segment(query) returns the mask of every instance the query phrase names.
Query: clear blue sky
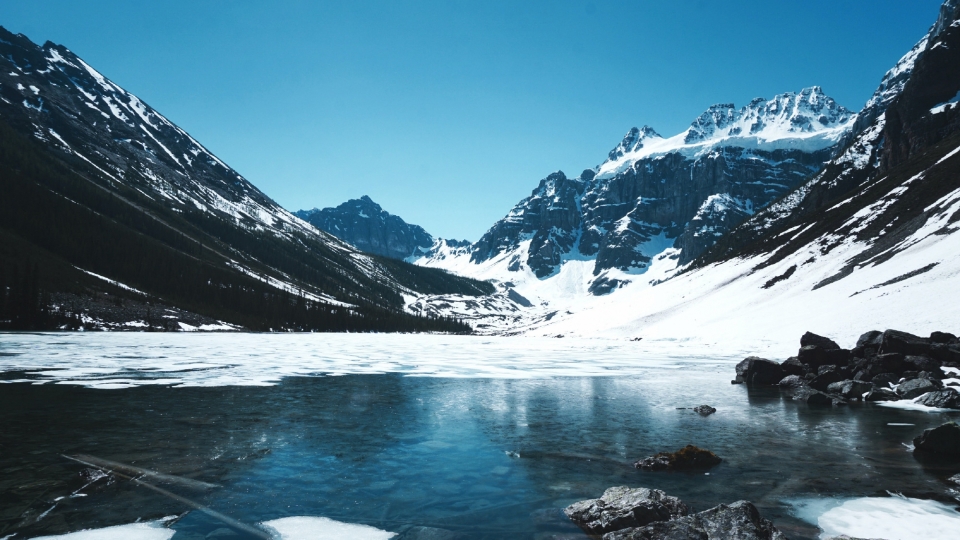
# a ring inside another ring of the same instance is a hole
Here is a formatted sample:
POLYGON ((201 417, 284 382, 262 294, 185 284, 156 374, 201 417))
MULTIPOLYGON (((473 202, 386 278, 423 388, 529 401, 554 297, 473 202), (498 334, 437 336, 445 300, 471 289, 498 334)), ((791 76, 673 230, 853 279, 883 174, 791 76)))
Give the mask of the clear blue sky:
POLYGON ((859 111, 885 72, 921 37, 935 20, 940 0, 620 0, 613 2, 584 0, 370 1, 94 1, 6 0, 0 3, 0 24, 39 43, 49 40, 65 45, 103 73, 162 112, 289 210, 329 206, 366 194, 389 210, 437 235, 474 240, 536 186, 539 179, 560 168, 571 176, 600 163, 630 127, 649 124, 665 136, 680 132, 711 103, 737 103, 818 84, 843 105, 859 111))

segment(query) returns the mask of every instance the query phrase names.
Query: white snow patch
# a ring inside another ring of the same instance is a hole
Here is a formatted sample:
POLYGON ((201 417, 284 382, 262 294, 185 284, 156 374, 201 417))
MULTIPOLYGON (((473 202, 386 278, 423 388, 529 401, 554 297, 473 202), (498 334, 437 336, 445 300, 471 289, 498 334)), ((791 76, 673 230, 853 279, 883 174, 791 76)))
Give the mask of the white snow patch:
POLYGON ((125 290, 139 294, 144 296, 148 296, 147 294, 139 290, 119 282, 106 277, 75 266, 74 268, 83 272, 89 275, 97 278, 120 288, 125 290))
POLYGON ((144 522, 121 525, 97 529, 89 529, 61 535, 34 537, 33 540, 168 540, 174 536, 175 531, 165 527, 165 523, 176 517, 169 517, 156 521, 144 522))
POLYGON ((894 496, 892 497, 873 497, 848 500, 820 515, 815 523, 822 529, 821 538, 825 539, 841 535, 847 535, 860 538, 883 538, 891 540, 941 540, 956 539, 960 529, 960 514, 950 506, 934 501, 894 496))
POLYGON ((293 516, 264 522, 261 524, 277 532, 282 540, 339 540, 343 539, 360 540, 387 540, 397 535, 371 526, 340 522, 324 517, 293 516))

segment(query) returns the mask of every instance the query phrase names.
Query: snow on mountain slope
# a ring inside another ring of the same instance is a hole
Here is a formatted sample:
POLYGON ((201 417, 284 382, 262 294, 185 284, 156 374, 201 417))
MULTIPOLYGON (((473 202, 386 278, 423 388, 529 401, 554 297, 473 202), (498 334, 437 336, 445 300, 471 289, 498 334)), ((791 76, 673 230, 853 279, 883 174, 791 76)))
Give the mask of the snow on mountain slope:
POLYGON ((695 157, 720 146, 726 146, 768 151, 796 149, 810 152, 830 147, 838 143, 856 121, 857 115, 841 106, 816 86, 804 89, 800 92, 779 95, 770 100, 758 98, 738 110, 731 104, 719 104, 711 107, 695 120, 687 130, 675 136, 664 139, 646 125, 642 131, 631 130, 627 138, 638 138, 634 144, 621 145, 597 170, 598 179, 610 178, 622 172, 641 159, 671 153, 678 153, 687 157, 695 157))
MULTIPOLYGON (((747 156, 779 135, 830 148, 834 156, 812 177, 768 206, 725 189, 701 198, 684 231, 720 240, 694 261, 684 257, 684 238, 662 221, 637 219, 645 197, 621 218, 595 228, 607 239, 618 232, 629 232, 637 245, 661 250, 639 265, 593 267, 583 243, 592 230, 589 215, 583 218, 574 247, 560 257, 562 263, 545 276, 531 270, 528 247, 537 240, 535 230, 490 257, 468 261, 465 254, 442 261, 423 259, 419 264, 445 266, 459 272, 497 280, 503 299, 511 292, 530 301, 529 308, 517 304, 512 327, 489 326, 488 331, 531 335, 635 338, 706 342, 742 347, 753 343, 757 351, 784 356, 797 336, 808 329, 835 336, 848 344, 866 329, 894 327, 923 334, 935 329, 953 329, 960 314, 960 234, 960 108, 952 104, 960 93, 960 1, 947 0, 932 30, 885 75, 878 90, 858 115, 849 114, 813 90, 736 109, 730 106, 713 107, 680 136, 664 139, 651 129, 631 130, 602 166, 571 182, 573 192, 586 194, 574 203, 581 209, 592 207, 591 192, 623 192, 621 178, 670 159, 706 158, 731 151, 726 145, 749 140, 754 146, 740 150, 747 156), (810 111, 825 112, 816 122, 793 121, 796 116, 811 117, 810 111), (606 295, 588 295, 601 286, 606 295), (752 128, 755 138, 744 137, 752 128)), ((502 222, 520 223, 533 206, 524 201, 502 222)), ((467 313, 468 306, 447 302, 437 312, 467 313)), ((543 182, 530 200, 561 192, 543 182)))
MULTIPOLYGON (((396 262, 378 260, 288 212, 167 118, 90 66, 66 47, 48 42, 39 47, 24 36, 0 28, 0 125, 11 133, 3 141, 11 147, 18 146, 4 166, 28 154, 45 153, 42 161, 64 173, 63 182, 55 185, 52 174, 37 174, 34 178, 10 179, 26 191, 41 183, 48 194, 65 198, 61 189, 81 190, 87 198, 81 201, 67 198, 85 209, 75 218, 79 221, 108 218, 129 228, 116 234, 146 234, 163 245, 165 261, 162 271, 173 277, 176 266, 199 259, 218 267, 214 270, 231 283, 198 278, 197 286, 205 282, 213 299, 220 290, 239 289, 254 297, 249 278, 273 290, 267 295, 286 293, 331 306, 364 305, 396 311, 403 308, 403 296, 440 290, 459 292, 483 289, 487 286, 396 262), (117 214, 104 215, 105 205, 117 214), (96 203, 106 193, 110 200, 96 203)), ((175 277, 163 278, 127 266, 122 276, 115 274, 123 266, 120 254, 112 264, 102 260, 76 261, 90 253, 71 253, 69 263, 158 295, 157 282, 166 280, 166 294, 183 294, 188 301, 195 298, 174 285, 175 277)), ((5 224, 22 236, 34 235, 44 248, 66 258, 68 241, 27 228, 23 219, 5 224)))

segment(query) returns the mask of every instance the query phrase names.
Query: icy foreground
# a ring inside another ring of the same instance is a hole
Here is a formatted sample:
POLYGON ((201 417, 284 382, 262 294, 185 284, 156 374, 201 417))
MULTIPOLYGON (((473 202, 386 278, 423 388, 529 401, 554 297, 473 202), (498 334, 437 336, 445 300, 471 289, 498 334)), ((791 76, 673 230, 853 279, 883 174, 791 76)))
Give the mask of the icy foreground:
POLYGON ((409 376, 457 378, 530 379, 555 377, 622 376, 639 374, 650 368, 672 368, 691 363, 733 365, 753 349, 720 348, 720 343, 661 341, 638 342, 599 340, 445 336, 441 335, 351 334, 165 334, 77 333, 71 334, 5 334, 0 341, 0 372, 28 371, 29 375, 0 382, 22 382, 75 384, 102 389, 119 389, 144 385, 203 386, 263 386, 276 384, 286 377, 303 376, 398 373, 409 376))

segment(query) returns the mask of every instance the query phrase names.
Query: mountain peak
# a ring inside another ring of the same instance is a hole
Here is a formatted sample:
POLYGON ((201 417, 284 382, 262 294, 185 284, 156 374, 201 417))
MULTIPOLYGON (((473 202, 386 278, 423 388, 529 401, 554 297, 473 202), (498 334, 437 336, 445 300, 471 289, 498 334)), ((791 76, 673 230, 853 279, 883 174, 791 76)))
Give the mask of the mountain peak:
POLYGON ((608 153, 608 159, 615 160, 623 156, 628 153, 635 152, 642 148, 646 140, 653 138, 662 138, 654 129, 646 125, 641 128, 633 127, 627 133, 622 140, 620 144, 608 153))

